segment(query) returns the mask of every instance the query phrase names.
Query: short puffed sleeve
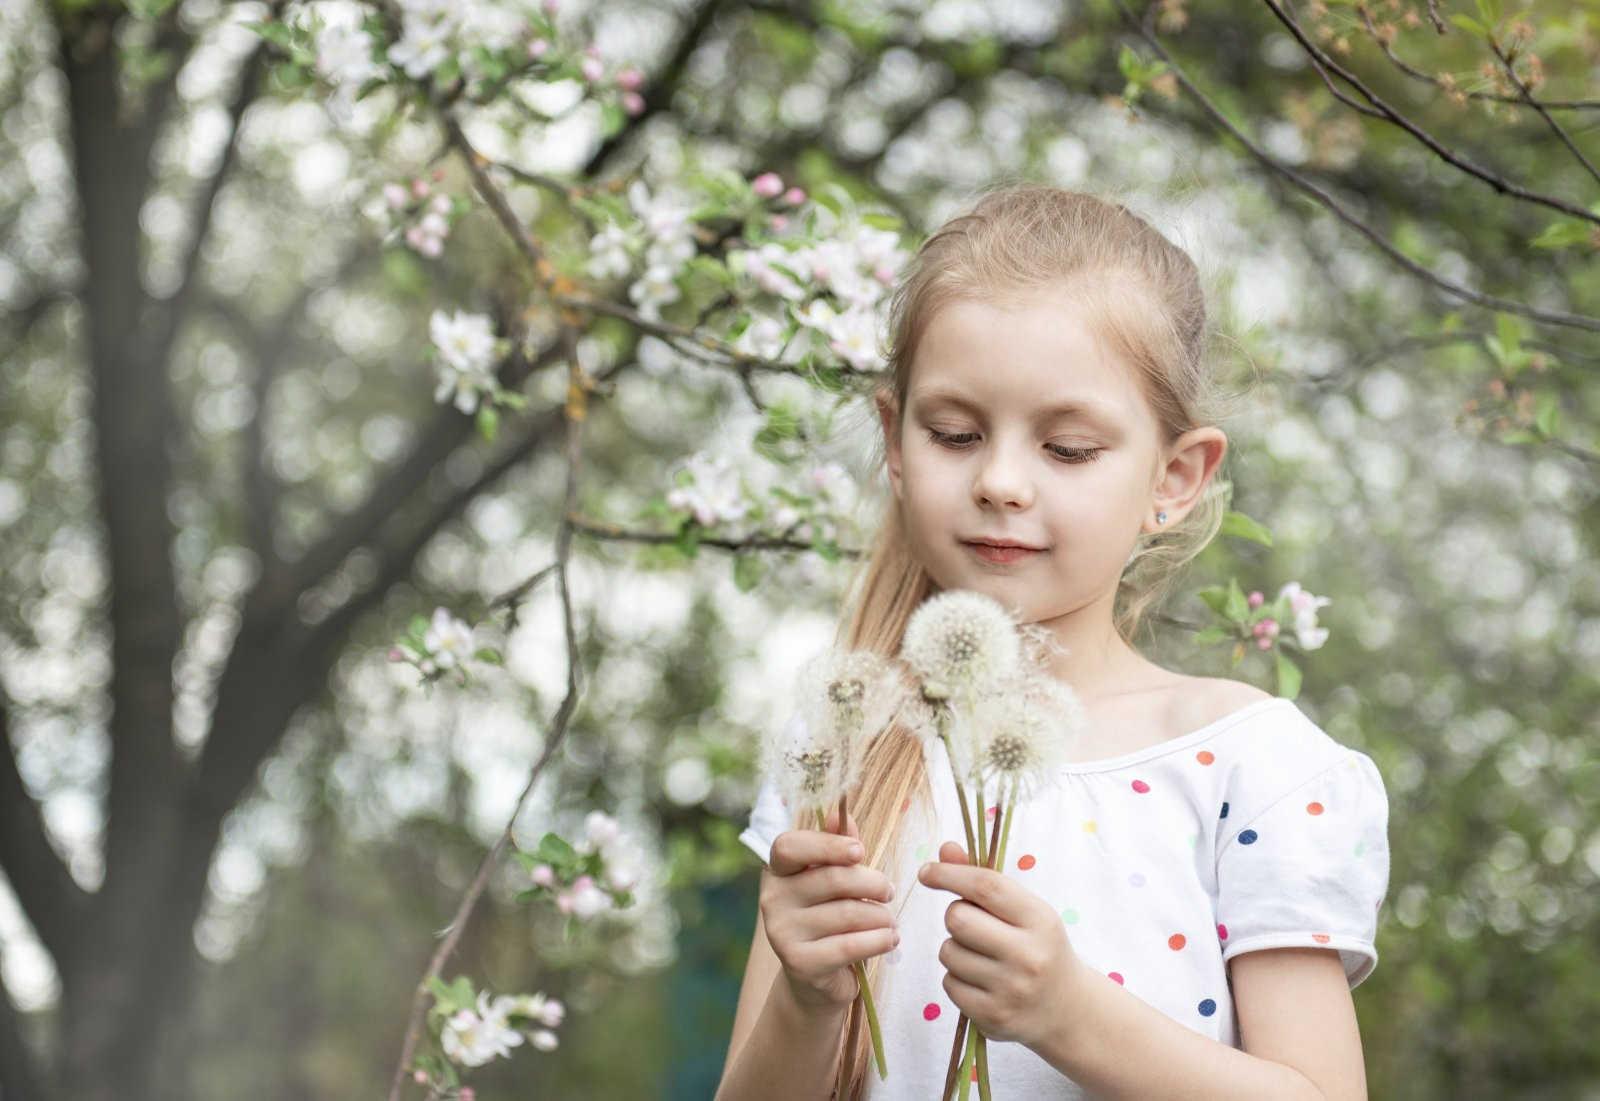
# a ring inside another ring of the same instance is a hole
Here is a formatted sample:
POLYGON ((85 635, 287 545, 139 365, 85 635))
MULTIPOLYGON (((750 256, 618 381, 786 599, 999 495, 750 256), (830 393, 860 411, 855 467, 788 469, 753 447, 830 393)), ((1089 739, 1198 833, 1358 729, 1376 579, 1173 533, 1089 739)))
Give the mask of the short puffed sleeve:
POLYGON ((1379 911, 1387 891, 1390 861, 1387 834, 1388 803, 1381 775, 1368 755, 1345 747, 1335 761, 1247 817, 1222 822, 1224 835, 1217 865, 1217 916, 1224 960, 1252 951, 1282 947, 1326 947, 1338 951, 1351 989, 1361 984, 1375 968, 1378 958, 1374 942, 1379 911))
MULTIPOLYGON (((791 817, 773 777, 768 773, 763 775, 754 800, 747 827, 739 835, 738 839, 754 851, 765 863, 770 864, 771 847, 778 834, 792 827, 791 817)), ((785 727, 784 737, 792 736, 795 724, 804 722, 797 710, 790 716, 785 727)))

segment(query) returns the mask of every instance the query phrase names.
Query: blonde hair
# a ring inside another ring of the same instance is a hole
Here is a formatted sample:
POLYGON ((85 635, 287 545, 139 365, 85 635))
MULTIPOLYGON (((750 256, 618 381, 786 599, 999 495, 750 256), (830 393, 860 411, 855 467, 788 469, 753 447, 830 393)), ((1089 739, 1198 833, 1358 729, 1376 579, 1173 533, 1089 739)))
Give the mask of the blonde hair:
MULTIPOLYGON (((1130 365, 1167 445, 1192 428, 1217 422, 1225 404, 1207 361, 1207 312, 1199 272, 1187 253, 1117 201, 1039 183, 999 182, 982 191, 971 208, 949 219, 921 245, 891 296, 886 378, 875 396, 893 399, 898 430, 918 342, 938 308, 956 299, 1012 300, 1044 285, 1064 288, 1082 308, 1109 349, 1130 365)), ((897 501, 890 496, 870 551, 860 562, 847 589, 837 644, 894 657, 913 610, 937 588, 910 548, 897 501)), ((873 740, 863 759, 861 784, 849 801, 870 865, 895 876, 903 828, 913 790, 929 808, 933 797, 918 741, 903 727, 893 723, 873 740)), ((1227 507, 1229 483, 1213 476, 1199 502, 1181 521, 1155 535, 1141 536, 1122 573, 1114 603, 1114 627, 1130 646, 1150 610, 1160 607, 1183 568, 1216 536, 1227 507)), ((836 1073, 848 1074, 845 1097, 860 1101, 872 1066, 870 1040, 857 998, 842 1035, 836 1073)), ((880 988, 882 955, 867 961, 866 974, 876 996, 880 988)))

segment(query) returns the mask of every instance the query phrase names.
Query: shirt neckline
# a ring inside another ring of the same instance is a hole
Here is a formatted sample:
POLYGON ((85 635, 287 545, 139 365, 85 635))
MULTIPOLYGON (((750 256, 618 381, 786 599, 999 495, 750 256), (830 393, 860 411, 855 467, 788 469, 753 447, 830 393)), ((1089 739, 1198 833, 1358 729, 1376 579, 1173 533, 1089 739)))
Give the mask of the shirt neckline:
POLYGON ((1073 774, 1105 772, 1116 770, 1176 752, 1212 736, 1270 707, 1277 705, 1295 705, 1289 697, 1273 696, 1252 702, 1191 731, 1120 756, 1093 760, 1063 763, 1059 766, 1061 771, 1073 774))

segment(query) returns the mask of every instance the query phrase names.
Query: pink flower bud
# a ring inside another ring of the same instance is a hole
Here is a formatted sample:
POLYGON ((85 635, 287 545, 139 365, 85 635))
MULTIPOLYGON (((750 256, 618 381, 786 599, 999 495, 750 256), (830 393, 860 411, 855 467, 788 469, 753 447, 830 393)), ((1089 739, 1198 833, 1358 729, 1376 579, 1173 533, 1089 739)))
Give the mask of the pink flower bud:
POLYGON ((559 0, 543 0, 542 8, 546 15, 554 16, 557 12, 559 7, 559 0))
POLYGON ((458 1092, 458 1101, 475 1101, 476 1094, 474 1088, 470 1086, 461 1086, 458 1092))
POLYGON ((887 263, 877 265, 873 274, 875 279, 885 286, 891 285, 894 281, 896 272, 887 263))
POLYGON ((403 208, 409 199, 406 189, 400 184, 392 182, 384 185, 383 194, 386 204, 392 209, 397 210, 403 208))
POLYGON ((387 656, 387 660, 392 663, 396 663, 405 661, 406 655, 399 647, 391 647, 388 651, 387 656))
POLYGON ((405 235, 406 243, 411 247, 420 251, 427 236, 424 230, 419 225, 413 225, 406 230, 405 235))
POLYGON ((625 91, 620 98, 625 112, 631 117, 636 117, 643 113, 646 105, 644 99, 639 93, 632 91, 625 91))
POLYGON ((436 167, 430 174, 433 181, 437 182, 443 180, 445 173, 445 169, 442 167, 436 167))
POLYGON ((830 270, 826 264, 818 262, 813 265, 812 272, 813 278, 819 282, 826 282, 829 276, 830 270))
POLYGON ((452 201, 449 195, 443 193, 439 193, 434 196, 430 204, 430 210, 439 215, 444 215, 449 213, 452 207, 452 201))
POLYGON ((570 914, 573 908, 573 900, 571 892, 564 891, 557 896, 556 903, 559 910, 564 914, 570 914))
POLYGON ((416 247, 421 254, 430 258, 436 258, 441 255, 443 242, 441 237, 430 234, 424 234, 420 244, 416 247))
POLYGON ((635 67, 628 67, 620 71, 616 77, 617 86, 625 90, 636 91, 643 85, 643 73, 635 67))
POLYGON ((427 181, 420 177, 412 181, 411 188, 413 195, 417 198, 425 198, 430 194, 431 188, 427 181))
POLYGON ((586 891, 593 887, 594 881, 592 876, 585 874, 576 878, 573 884, 574 891, 586 891))
POLYGON ((1247 603, 1250 608, 1259 607, 1264 601, 1264 594, 1258 590, 1249 592, 1247 599, 1247 603))
POLYGON ((774 214, 770 220, 771 227, 776 231, 781 232, 787 227, 789 219, 785 215, 779 214, 774 214))
POLYGON ((549 41, 543 38, 536 38, 528 44, 527 50, 528 56, 532 59, 538 59, 543 57, 549 50, 551 45, 549 41))
POLYGON ((533 882, 541 886, 549 887, 556 881, 553 869, 547 864, 539 864, 532 870, 531 875, 533 882))
POLYGON ((801 187, 795 186, 790 188, 782 195, 782 201, 787 204, 793 206, 799 205, 807 199, 807 194, 801 187))
POLYGON ((426 1084, 428 1080, 427 1074, 424 1070, 418 1069, 414 1072, 413 1078, 416 1083, 421 1084, 426 1084))
POLYGON ((599 82, 604 73, 604 64, 598 59, 591 56, 584 59, 579 67, 585 79, 591 83, 599 82))
POLYGON ((1270 618, 1262 621, 1264 634, 1269 637, 1275 637, 1279 634, 1280 626, 1276 620, 1270 618))
POLYGON ((1257 641, 1258 648, 1262 650, 1270 649, 1272 647, 1273 643, 1272 639, 1267 637, 1259 637, 1257 641))
POLYGON ((768 199, 775 197, 783 192, 784 186, 780 177, 775 173, 770 171, 757 176, 752 182, 752 189, 759 198, 768 199))

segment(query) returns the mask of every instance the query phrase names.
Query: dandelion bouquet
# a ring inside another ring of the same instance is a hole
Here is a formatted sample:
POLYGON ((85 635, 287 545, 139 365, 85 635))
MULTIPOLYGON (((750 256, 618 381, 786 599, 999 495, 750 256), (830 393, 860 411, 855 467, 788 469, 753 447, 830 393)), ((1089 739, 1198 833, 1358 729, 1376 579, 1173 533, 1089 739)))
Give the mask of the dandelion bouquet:
MULTIPOLYGON (((951 590, 932 596, 913 613, 903 638, 901 656, 920 682, 920 691, 905 700, 903 720, 925 743, 935 737, 944 745, 962 812, 968 851, 982 867, 1003 869, 1004 853, 1016 808, 1057 776, 1068 746, 1084 729, 1083 708, 1072 688, 1046 672, 1044 660, 1053 641, 1044 628, 1018 625, 997 602, 973 591, 951 590), (996 795, 992 834, 986 828, 986 794, 996 795), (970 807, 966 789, 974 789, 970 807)), ((962 1013, 957 1022, 942 1100, 948 1099, 959 1075, 961 1099, 967 1099, 973 1062, 977 1066, 981 1099, 990 1101, 986 1037, 962 1013)))
MULTIPOLYGON (((871 651, 828 649, 804 665, 798 679, 798 718, 765 743, 763 769, 773 778, 789 806, 797 811, 801 824, 814 817, 817 829, 825 829, 827 808, 836 801, 839 807, 838 832, 845 833, 848 793, 857 785, 866 745, 892 720, 904 692, 901 678, 892 663, 871 651)), ((871 1035, 872 1046, 880 1079, 887 1077, 881 1030, 862 962, 852 964, 871 1035)), ((851 1050, 858 1036, 859 1016, 851 1014, 853 1027, 845 1050, 851 1050)))

